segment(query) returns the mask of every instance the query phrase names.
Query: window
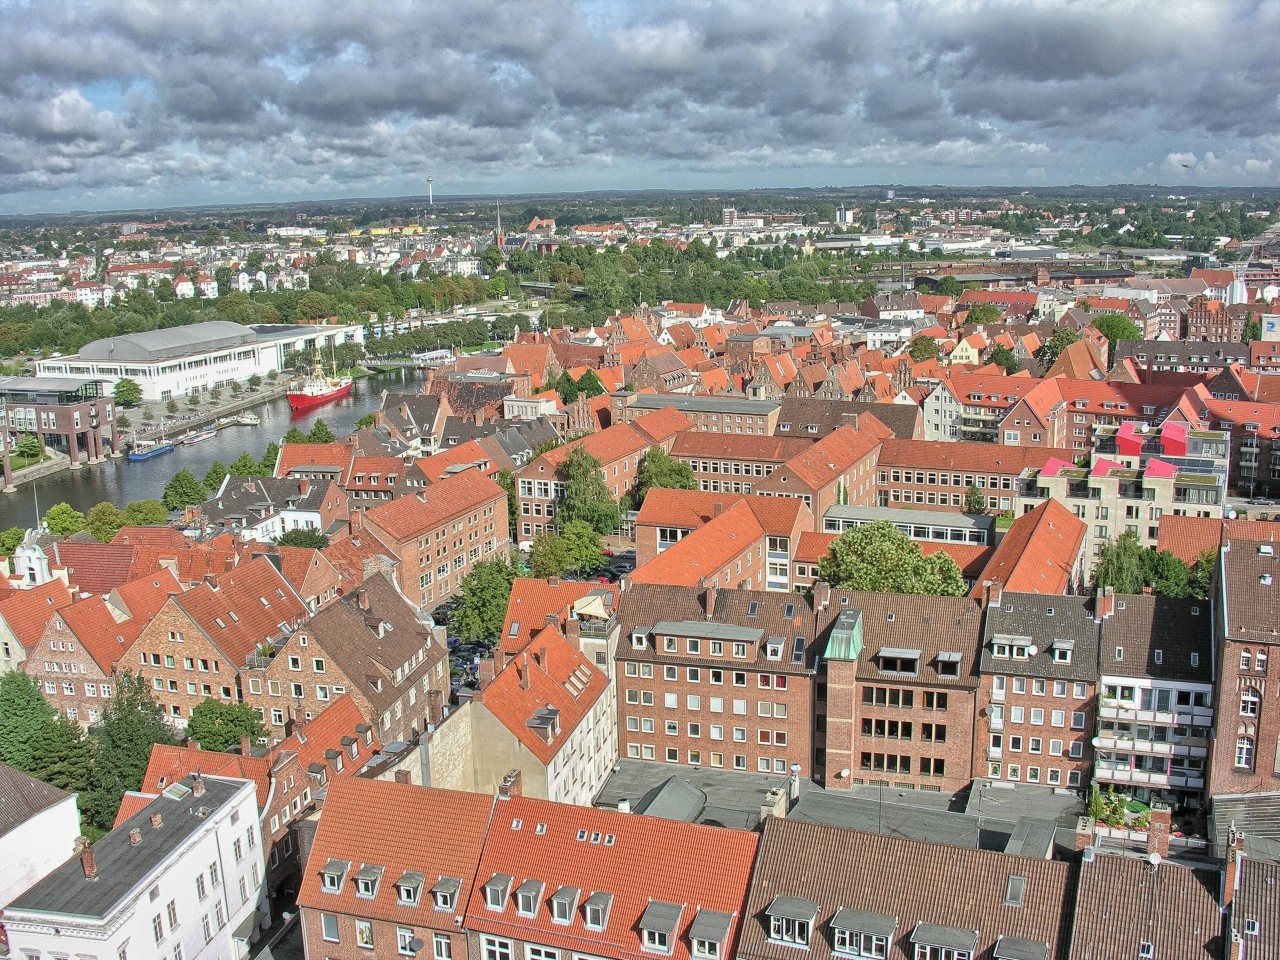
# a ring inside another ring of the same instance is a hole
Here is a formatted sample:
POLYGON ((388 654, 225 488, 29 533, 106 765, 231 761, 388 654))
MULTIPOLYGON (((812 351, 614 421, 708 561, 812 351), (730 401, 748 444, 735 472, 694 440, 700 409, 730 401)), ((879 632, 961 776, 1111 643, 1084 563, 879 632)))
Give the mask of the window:
POLYGON ((811 920, 772 915, 770 915, 770 940, 778 942, 796 945, 808 946, 811 920))
POLYGON ((1241 692, 1239 712, 1240 716, 1247 717, 1257 717, 1259 713, 1261 698, 1258 690, 1253 687, 1247 687, 1241 692))
POLYGON ((1242 736, 1237 739, 1235 758, 1235 767, 1242 769, 1251 769, 1253 764, 1254 743, 1253 738, 1246 736, 1242 736))
POLYGON ((452 960, 451 938, 447 934, 435 933, 433 936, 433 960, 452 960))
POLYGON ((203 874, 198 874, 196 877, 196 887, 198 898, 201 901, 205 899, 207 894, 205 883, 205 879, 203 874))
POLYGON ((511 941, 484 935, 481 940, 483 960, 512 960, 513 954, 511 941))
POLYGON ((605 928, 611 903, 611 895, 602 893, 595 893, 587 900, 584 906, 584 926, 590 930, 600 931, 605 928))
POLYGON ((158 914, 153 917, 153 931, 154 939, 157 944, 161 943, 164 938, 164 929, 162 916, 158 914))
POLYGON ((669 935, 667 932, 650 929, 645 929, 643 932, 644 936, 643 943, 645 949, 654 951, 665 952, 669 952, 669 935))
POLYGON ((413 948, 413 943, 414 937, 413 930, 409 928, 397 927, 397 948, 400 955, 409 956, 415 956, 416 952, 413 948))
POLYGON ((178 926, 178 920, 176 906, 176 901, 170 900, 167 906, 167 916, 170 929, 172 930, 178 926))
POLYGON ((372 949, 374 945, 373 940, 373 929, 371 921, 362 919, 355 919, 356 941, 357 946, 364 948, 372 949))

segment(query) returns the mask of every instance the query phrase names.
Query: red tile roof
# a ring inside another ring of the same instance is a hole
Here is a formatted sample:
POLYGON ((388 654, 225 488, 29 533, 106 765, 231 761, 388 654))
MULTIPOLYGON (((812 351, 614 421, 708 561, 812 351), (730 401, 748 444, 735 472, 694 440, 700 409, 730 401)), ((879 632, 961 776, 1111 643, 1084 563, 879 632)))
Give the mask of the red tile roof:
POLYGON ((812 489, 817 490, 829 484, 893 434, 872 416, 860 419, 860 430, 845 424, 805 450, 791 457, 783 467, 812 489))
POLYGON ((483 462, 487 466, 481 470, 487 476, 495 476, 501 469, 486 449, 477 440, 471 440, 456 446, 447 448, 431 456, 416 460, 415 465, 430 482, 434 484, 449 475, 449 468, 461 466, 471 466, 483 462))
POLYGON ((270 773, 272 762, 269 757, 243 757, 238 754, 208 751, 195 748, 157 744, 152 747, 141 788, 144 792, 158 794, 167 787, 198 770, 205 775, 237 778, 254 781, 259 812, 264 809, 270 794, 270 773))
POLYGON ((80 592, 104 595, 127 580, 135 552, 135 547, 122 543, 105 544, 67 540, 53 543, 50 560, 67 569, 69 583, 80 592))
POLYGON ((376 724, 369 722, 373 741, 368 744, 356 729, 370 720, 362 715, 356 701, 348 694, 342 694, 304 726, 295 726, 293 733, 274 748, 270 754, 273 759, 286 751, 296 752, 303 770, 308 770, 312 764, 326 764, 326 750, 334 749, 341 750, 346 758, 341 772, 334 773, 330 767, 329 777, 354 776, 373 755, 381 750, 382 744, 376 734, 376 724), (355 737, 357 752, 355 759, 350 756, 350 747, 342 742, 344 737, 355 737))
POLYGON ((767 535, 789 537, 802 510, 807 509, 800 499, 659 488, 653 488, 648 492, 637 516, 636 524, 648 526, 668 526, 690 529, 698 528, 711 521, 717 514, 717 508, 723 510, 738 502, 746 503, 767 535))
POLYGON ((454 916, 460 916, 473 886, 495 799, 491 796, 359 778, 342 778, 330 783, 307 865, 301 877, 297 901, 300 907, 456 932, 454 916), (366 864, 380 866, 385 871, 372 899, 357 899, 352 874, 366 864), (437 913, 430 889, 442 878, 458 879, 461 884, 454 911, 437 913), (397 882, 408 872, 425 875, 417 906, 408 907, 397 904, 397 882), (322 892, 321 869, 331 860, 349 863, 339 893, 322 892))
POLYGON ((321 444, 307 444, 285 443, 280 449, 274 474, 277 477, 285 477, 295 468, 313 466, 334 467, 342 469, 337 481, 341 485, 346 482, 354 452, 352 447, 343 443, 321 444))
POLYGON ((556 614, 562 623, 568 607, 595 590, 606 590, 613 594, 615 609, 621 589, 615 584, 602 584, 590 582, 517 578, 513 583, 507 607, 500 643, 501 653, 514 655, 524 648, 547 623, 548 614, 556 614))
POLYGON ((486 708, 534 756, 545 765, 550 764, 579 725, 609 688, 610 678, 590 664, 584 656, 561 635, 556 627, 544 626, 515 658, 498 672, 496 677, 477 695, 486 708), (543 708, 558 709, 558 728, 549 728, 547 740, 527 723, 543 708))
POLYGON ((112 615, 111 609, 103 599, 95 596, 69 605, 58 612, 68 629, 79 641, 82 647, 95 661, 102 673, 110 675, 127 648, 148 621, 144 618, 133 617, 118 623, 112 615))
POLYGON ((558 469, 575 447, 581 446, 605 466, 628 457, 644 452, 650 445, 646 438, 628 424, 622 423, 546 452, 532 463, 541 463, 550 468, 558 469))
POLYGON ((467 907, 465 927, 481 933, 522 939, 569 951, 583 951, 620 960, 644 960, 653 956, 642 951, 639 922, 652 901, 674 905, 680 914, 670 938, 670 960, 690 960, 689 926, 701 909, 730 915, 722 956, 732 956, 758 841, 755 833, 556 803, 519 796, 495 801, 492 820, 467 907), (598 892, 612 897, 604 931, 585 930, 580 907, 569 925, 553 923, 545 901, 563 886, 580 891, 579 904, 598 892), (545 885, 535 918, 516 916, 515 888, 527 878, 545 885), (483 885, 497 873, 513 877, 512 890, 501 914, 486 908, 483 885))
POLYGON ((132 618, 143 623, 153 618, 163 606, 168 596, 183 592, 185 588, 170 569, 160 569, 151 575, 132 580, 116 588, 111 598, 113 605, 120 607, 132 618))
POLYGON ((1218 518, 1182 516, 1167 514, 1160 517, 1156 549, 1169 551, 1190 566, 1205 549, 1217 554, 1223 540, 1258 541, 1280 542, 1280 523, 1257 520, 1226 520, 1218 518))
POLYGON ((1080 553, 1087 531, 1086 524, 1057 500, 1049 500, 1015 520, 1004 536, 974 589, 973 596, 981 596, 983 581, 996 581, 1007 591, 1054 595, 1070 593, 1075 562, 1080 553))
POLYGON ((70 605, 73 600, 72 594, 60 579, 55 578, 47 583, 33 588, 9 592, 0 596, 0 616, 22 646, 29 650, 38 642, 46 624, 53 614, 70 605))
POLYGON ((637 568, 629 578, 631 583, 643 583, 694 586, 704 577, 709 581, 718 577, 728 569, 728 576, 723 579, 723 585, 736 584, 735 573, 728 565, 764 537, 765 531, 747 503, 739 501, 647 563, 637 568))
POLYGON ((505 501, 506 494, 499 486, 479 471, 469 470, 443 479, 424 490, 383 503, 366 512, 365 523, 374 527, 377 534, 401 543, 407 542, 500 496, 505 501))
POLYGON ((642 415, 631 421, 630 426, 639 433, 652 444, 661 444, 680 432, 689 430, 693 424, 686 415, 674 407, 668 406, 642 415))

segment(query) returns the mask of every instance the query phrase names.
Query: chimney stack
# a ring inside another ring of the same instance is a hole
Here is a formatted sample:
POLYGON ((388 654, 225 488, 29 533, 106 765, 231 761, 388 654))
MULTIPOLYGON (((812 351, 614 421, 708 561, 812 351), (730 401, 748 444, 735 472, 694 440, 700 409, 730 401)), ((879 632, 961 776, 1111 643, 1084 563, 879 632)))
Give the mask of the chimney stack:
POLYGON ((401 769, 394 772, 394 782, 398 784, 411 784, 410 771, 401 769))
POLYGON ((96 858, 91 845, 87 838, 81 837, 76 840, 85 879, 93 880, 97 878, 96 858))
POLYGON ((1157 854, 1162 858, 1167 858, 1169 851, 1171 827, 1171 809, 1167 804, 1156 802, 1151 805, 1148 833, 1148 852, 1157 854))
POLYGON ((240 739, 240 755, 246 757, 251 756, 252 750, 252 745, 251 738, 247 735, 243 735, 240 739))
POLYGON ((631 813, 631 804, 629 798, 620 798, 617 803, 617 811, 621 813, 631 813))
POLYGON ((999 606, 1002 598, 1002 585, 999 581, 991 580, 984 580, 982 585, 984 590, 985 606, 987 610, 999 606))
POLYGON ((714 583, 709 583, 703 577, 698 585, 704 589, 704 615, 707 620, 711 620, 714 616, 716 601, 718 593, 718 586, 714 583))
POLYGON ((505 775, 499 787, 499 795, 503 797, 522 796, 522 772, 518 769, 513 769, 505 775))
POLYGON ((129 833, 129 842, 130 846, 136 846, 140 844, 141 840, 141 832, 139 828, 132 828, 129 833))
POLYGON ((1223 908, 1230 907, 1238 888, 1240 861, 1243 848, 1243 835, 1238 832, 1233 821, 1230 825, 1227 839, 1225 871, 1223 891, 1223 908))
POLYGON ((519 682, 519 689, 528 690, 530 686, 528 656, 526 652, 521 658, 520 662, 515 665, 519 682))
POLYGON ((161 812, 156 812, 150 815, 150 824, 153 829, 161 827, 163 822, 161 812))
POLYGON ((829 605, 831 601, 831 585, 824 581, 819 580, 814 583, 812 592, 814 607, 816 612, 820 612, 826 609, 829 605))
POLYGON ((359 609, 366 611, 369 610, 369 601, 367 591, 363 588, 361 588, 356 591, 356 603, 359 609))
POLYGON ((1080 853, 1092 844, 1094 832, 1094 820, 1087 816, 1081 816, 1077 820, 1073 841, 1073 848, 1075 852, 1080 853))
POLYGON ((197 771, 193 777, 192 794, 196 797, 202 797, 205 792, 205 786, 201 774, 197 771))

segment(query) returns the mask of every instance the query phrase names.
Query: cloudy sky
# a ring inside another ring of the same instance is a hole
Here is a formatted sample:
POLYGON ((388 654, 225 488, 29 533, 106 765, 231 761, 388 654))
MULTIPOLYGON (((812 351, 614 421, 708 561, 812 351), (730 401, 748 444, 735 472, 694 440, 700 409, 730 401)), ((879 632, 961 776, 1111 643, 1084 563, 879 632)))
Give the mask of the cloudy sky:
POLYGON ((1275 186, 1280 184, 1280 0, 902 0, 758 0, 421 0, 193 0, 0 0, 0 213, 100 209, 185 203, 423 194, 430 173, 438 194, 617 188, 693 188, 885 183, 974 184, 1142 183, 1275 186))

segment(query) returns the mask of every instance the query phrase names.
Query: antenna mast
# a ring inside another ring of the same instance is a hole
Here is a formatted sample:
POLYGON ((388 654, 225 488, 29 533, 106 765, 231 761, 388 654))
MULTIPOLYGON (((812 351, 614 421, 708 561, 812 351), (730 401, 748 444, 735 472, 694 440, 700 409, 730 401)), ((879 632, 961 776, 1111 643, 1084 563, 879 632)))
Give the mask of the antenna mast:
POLYGON ((433 176, 429 175, 427 179, 429 195, 429 207, 433 207, 433 176))

